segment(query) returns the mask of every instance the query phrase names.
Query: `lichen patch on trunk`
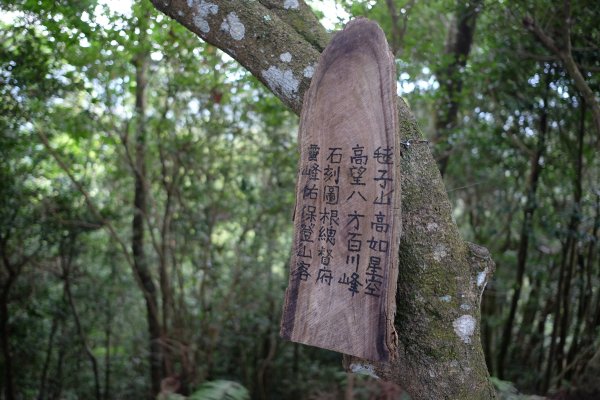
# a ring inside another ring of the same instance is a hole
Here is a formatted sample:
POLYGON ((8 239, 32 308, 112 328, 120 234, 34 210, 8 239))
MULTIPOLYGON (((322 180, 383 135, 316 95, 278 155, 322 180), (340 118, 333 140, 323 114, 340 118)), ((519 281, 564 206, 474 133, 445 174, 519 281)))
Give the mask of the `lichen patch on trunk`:
POLYGON ((474 317, 470 315, 462 315, 453 322, 454 331, 464 343, 469 344, 471 343, 471 338, 474 333, 476 325, 476 321, 474 317))
POLYGON ((484 286, 486 282, 487 272, 488 274, 488 270, 487 266, 484 270, 477 275, 477 286, 480 287, 484 286))
POLYGON ((281 94, 288 98, 293 98, 297 96, 299 84, 299 80, 295 78, 291 69, 282 70, 274 66, 270 66, 267 70, 262 70, 262 75, 268 85, 272 90, 281 94))
POLYGON ((284 0, 284 9, 297 9, 299 8, 299 4, 298 0, 284 0))
POLYGON ((315 70, 315 67, 311 65, 310 65, 306 67, 303 72, 303 76, 306 78, 312 78, 313 75, 315 70))
POLYGON ((223 21, 220 28, 223 32, 228 32, 233 39, 238 41, 243 39, 245 35, 245 26, 241 22, 239 18, 235 12, 230 12, 227 16, 223 21))
POLYGON ((288 63, 292 60, 292 56, 291 53, 287 52, 280 54, 280 56, 279 57, 282 62, 288 63))
POLYGON ((210 27, 207 19, 211 14, 213 15, 217 14, 218 10, 218 5, 209 2, 204 0, 187 0, 187 6, 195 12, 195 16, 193 17, 193 21, 197 28, 201 31, 205 33, 210 32, 210 27))
POLYGON ((430 232, 437 231, 439 227, 437 223, 433 222, 429 222, 426 227, 427 231, 430 232))
POLYGON ((436 262, 440 262, 442 259, 448 255, 448 249, 445 245, 441 244, 439 244, 435 246, 433 254, 433 257, 436 262))
POLYGON ((351 364, 350 365, 350 369, 352 373, 366 375, 370 376, 376 379, 380 379, 375 372, 374 367, 374 366, 369 364, 363 363, 353 363, 351 364))

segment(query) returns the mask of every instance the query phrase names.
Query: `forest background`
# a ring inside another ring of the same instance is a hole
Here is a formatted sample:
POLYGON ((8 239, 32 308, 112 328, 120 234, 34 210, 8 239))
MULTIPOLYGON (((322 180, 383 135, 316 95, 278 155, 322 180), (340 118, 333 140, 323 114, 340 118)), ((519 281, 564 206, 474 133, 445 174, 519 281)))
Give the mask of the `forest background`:
MULTIPOLYGON (((288 268, 297 159, 297 117, 232 58, 204 42, 146 2, 17 0, 0 2, 0 289, 1 381, 3 399, 109 398, 152 398, 172 385, 187 395, 218 380, 238 381, 255 399, 368 398, 401 391, 377 380, 345 374, 336 353, 279 340, 278 327, 288 268)), ((399 94, 410 104, 438 162, 462 237, 489 249, 497 269, 483 296, 481 329, 484 352, 490 375, 501 390, 550 395, 593 384, 585 378, 600 367, 600 168, 597 150, 600 143, 600 113, 596 94, 600 89, 600 5, 593 1, 371 1, 314 1, 310 5, 329 30, 340 29, 350 17, 366 16, 380 23, 396 56, 399 94)))

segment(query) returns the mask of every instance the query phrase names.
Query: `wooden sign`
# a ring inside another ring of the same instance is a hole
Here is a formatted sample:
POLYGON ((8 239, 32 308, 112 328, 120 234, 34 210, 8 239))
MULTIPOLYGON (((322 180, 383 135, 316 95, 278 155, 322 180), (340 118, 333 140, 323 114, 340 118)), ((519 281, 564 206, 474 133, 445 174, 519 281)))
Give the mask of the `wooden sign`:
POLYGON ((397 132, 396 90, 394 61, 382 31, 377 24, 364 18, 349 23, 345 29, 337 34, 323 53, 304 101, 299 130, 300 157, 294 218, 294 241, 289 280, 281 326, 281 337, 297 342, 324 348, 375 361, 385 361, 395 354, 395 337, 394 324, 398 245, 401 227, 400 211, 399 138, 397 132))

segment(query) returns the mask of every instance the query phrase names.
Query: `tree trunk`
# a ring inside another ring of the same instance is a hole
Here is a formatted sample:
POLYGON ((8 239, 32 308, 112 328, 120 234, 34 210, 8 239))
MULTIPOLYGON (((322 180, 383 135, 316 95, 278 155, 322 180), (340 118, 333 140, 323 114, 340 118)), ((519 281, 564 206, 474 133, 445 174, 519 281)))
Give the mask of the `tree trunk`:
POLYGON ((438 146, 437 159, 442 176, 444 175, 448 164, 453 145, 449 141, 449 137, 457 127, 459 107, 463 84, 463 71, 466 65, 472 44, 475 31, 476 20, 482 6, 481 1, 477 0, 469 2, 458 1, 455 15, 448 32, 445 53, 451 60, 448 64, 436 71, 437 79, 440 85, 440 91, 441 95, 435 106, 435 136, 434 141, 438 146))
POLYGON ((404 36, 408 27, 408 18, 411 10, 416 0, 408 0, 402 7, 402 22, 400 22, 400 16, 396 4, 396 0, 385 0, 391 23, 391 46, 392 52, 397 58, 402 54, 404 46, 404 36))
MULTIPOLYGON (((403 234, 400 245, 396 324, 400 347, 394 363, 372 365, 358 360, 347 360, 348 367, 355 371, 368 371, 405 388, 414 399, 450 398, 471 399, 490 399, 495 397, 485 363, 479 335, 480 305, 481 295, 494 266, 487 250, 463 241, 451 216, 451 206, 439 171, 428 147, 422 143, 414 143, 404 150, 401 159, 403 234)), ((178 0, 167 2, 153 0, 155 7, 178 21, 203 39, 231 55, 277 95, 296 114, 300 113, 304 93, 308 86, 320 53, 329 37, 303 0, 282 3, 266 0, 243 2, 228 0, 210 2, 178 0), (290 53, 293 59, 281 56, 286 53, 290 53)), ((399 98, 398 114, 401 140, 421 141, 422 135, 408 106, 399 98)))
MULTIPOLYGON (((168 149, 164 148, 161 133, 168 130, 164 124, 164 122, 169 111, 169 98, 172 96, 167 95, 161 114, 161 118, 155 131, 157 137, 158 149, 161 166, 161 181, 163 190, 166 197, 160 227, 160 242, 156 249, 158 255, 159 283, 161 296, 162 326, 163 332, 167 331, 169 327, 173 327, 177 322, 177 317, 181 318, 181 309, 178 314, 174 312, 174 301, 172 287, 169 274, 169 265, 175 270, 177 265, 173 262, 170 265, 168 260, 174 261, 173 254, 171 250, 171 226, 175 205, 174 197, 175 191, 179 184, 179 162, 174 162, 172 167, 169 167, 167 162, 168 154, 168 149)), ((168 354, 163 354, 165 367, 165 373, 167 377, 173 375, 171 359, 168 354)), ((187 384, 183 381, 181 385, 185 386, 187 384)))
MULTIPOLYGON (((581 217, 582 181, 583 155, 583 142, 585 111, 585 99, 582 105, 582 115, 580 121, 580 128, 578 133, 575 160, 575 170, 573 186, 573 205, 567 229, 567 240, 563 247, 562 257, 557 292, 553 326, 546 373, 543 388, 545 393, 551 386, 551 376, 560 376, 567 365, 568 358, 565 357, 565 347, 569 333, 571 304, 572 300, 570 295, 574 272, 577 263, 581 256, 577 241, 578 231, 581 217)), ((578 334, 579 329, 577 325, 575 333, 572 338, 572 346, 576 346, 579 339, 578 334)), ((580 296, 579 300, 584 301, 580 296)))
POLYGON ((592 399, 600 397, 600 380, 597 378, 600 374, 600 349, 597 349, 594 355, 587 364, 581 376, 578 380, 577 393, 580 397, 575 398, 592 399))
POLYGON ((9 340, 10 336, 9 324, 8 307, 9 292, 16 277, 10 272, 7 280, 2 287, 2 291, 0 294, 0 337, 2 349, 3 362, 4 396, 6 400, 13 400, 16 398, 14 385, 13 366, 9 340))
MULTIPOLYGON (((56 373, 53 381, 55 384, 49 392, 48 399, 62 399, 63 381, 63 368, 66 350, 66 341, 59 341, 60 343, 58 350, 56 365, 55 369, 56 373)), ((61 329, 61 334, 64 335, 64 325, 61 329)))
MULTIPOLYGON (((71 289, 70 267, 72 258, 72 254, 74 243, 68 243, 69 249, 69 254, 61 254, 61 261, 64 287, 63 287, 65 296, 72 313, 75 322, 75 326, 84 351, 90 362, 94 378, 95 390, 94 392, 96 400, 100 400, 101 396, 100 381, 97 360, 88 344, 87 338, 83 329, 81 322, 73 297, 71 289)), ((76 239, 68 239, 73 241, 76 239)))
POLYGON ((42 370, 40 381, 40 387, 37 399, 42 400, 46 398, 46 385, 49 368, 52 356, 52 350, 54 346, 54 337, 56 333, 58 326, 58 316, 54 316, 52 319, 52 323, 46 351, 46 355, 42 370))
MULTIPOLYGON (((161 343, 161 328, 159 319, 155 285, 148 267, 144 248, 145 240, 144 220, 147 212, 147 197, 145 151, 146 145, 146 93, 148 58, 146 53, 142 50, 136 56, 134 60, 136 75, 135 108, 137 124, 135 138, 135 161, 134 180, 135 184, 134 201, 134 213, 132 223, 132 251, 135 271, 140 281, 145 298, 148 324, 149 342, 149 356, 152 399, 160 392, 160 384, 163 377, 163 367, 161 343)), ((139 30, 143 31, 146 29, 143 25, 139 30)))
MULTIPOLYGON (((1 365, 3 370, 2 373, 4 381, 4 396, 5 400, 12 400, 16 398, 14 382, 14 373, 10 342, 9 309, 10 292, 16 280, 24 267, 37 250, 29 256, 22 256, 15 261, 11 260, 9 247, 10 231, 8 231, 3 235, 0 234, 0 257, 2 261, 4 271, 2 275, 6 279, 1 283, 0 294, 0 343, 3 361, 1 365)), ((18 213, 18 206, 14 211, 8 225, 15 219, 18 213)))
MULTIPOLYGON (((592 276, 598 276, 600 273, 600 267, 596 259, 598 252, 597 248, 600 241, 598 237, 598 233, 600 230, 600 193, 597 193, 596 196, 594 221, 591 236, 592 240, 589 241, 588 249, 586 259, 586 263, 589 275, 588 282, 592 281, 592 276)), ((586 315, 584 332, 583 337, 588 338, 594 337, 593 333, 600 324, 600 290, 596 290, 596 296, 594 300, 594 293, 590 287, 589 294, 591 307, 590 312, 586 315)))
POLYGON ((104 385, 103 400, 110 400, 110 384, 111 362, 111 330, 112 317, 111 315, 110 304, 106 304, 107 312, 106 314, 107 318, 105 330, 105 339, 104 346, 106 350, 104 361, 104 385))
POLYGON ((517 257, 517 264, 516 279, 509 312, 507 319, 504 326, 501 344, 498 356, 498 361, 497 365, 499 378, 504 379, 504 366, 510 343, 512 336, 512 332, 517 308, 520 298, 525 272, 530 235, 532 231, 533 217, 535 211, 537 207, 536 195, 541 168, 540 161, 545 151, 548 126, 548 118, 546 106, 546 100, 544 100, 540 117, 540 128, 538 134, 538 138, 537 149, 532 155, 530 162, 530 173, 526 190, 527 194, 526 207, 525 205, 523 220, 517 257))
MULTIPOLYGON (((577 142, 575 160, 575 171, 573 185, 573 204, 567 233, 570 239, 570 248, 566 249, 569 253, 567 275, 565 282, 563 296, 561 327, 561 335, 557 355, 558 372, 560 373, 565 365, 568 365, 569 357, 565 357, 565 349, 570 323, 569 313, 572 300, 570 294, 572 281, 578 282, 582 282, 584 278, 583 272, 579 279, 572 277, 578 263, 581 258, 580 249, 578 245, 579 227, 581 220, 583 160, 583 147, 585 127, 585 100, 582 98, 580 125, 577 137, 577 142)), ((573 336, 571 346, 575 347, 579 338, 579 322, 577 322, 573 336)), ((581 302, 583 301, 583 289, 577 299, 581 302)), ((580 316, 577 321, 581 320, 580 316)))

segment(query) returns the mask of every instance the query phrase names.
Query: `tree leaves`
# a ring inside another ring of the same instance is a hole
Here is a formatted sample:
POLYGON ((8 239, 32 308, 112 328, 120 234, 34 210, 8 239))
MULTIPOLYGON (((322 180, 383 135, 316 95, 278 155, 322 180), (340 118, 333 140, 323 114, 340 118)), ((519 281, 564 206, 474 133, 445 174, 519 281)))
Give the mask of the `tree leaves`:
POLYGON ((192 395, 187 398, 190 400, 249 400, 250 398, 249 391, 237 382, 224 380, 208 381, 201 385, 192 395))

